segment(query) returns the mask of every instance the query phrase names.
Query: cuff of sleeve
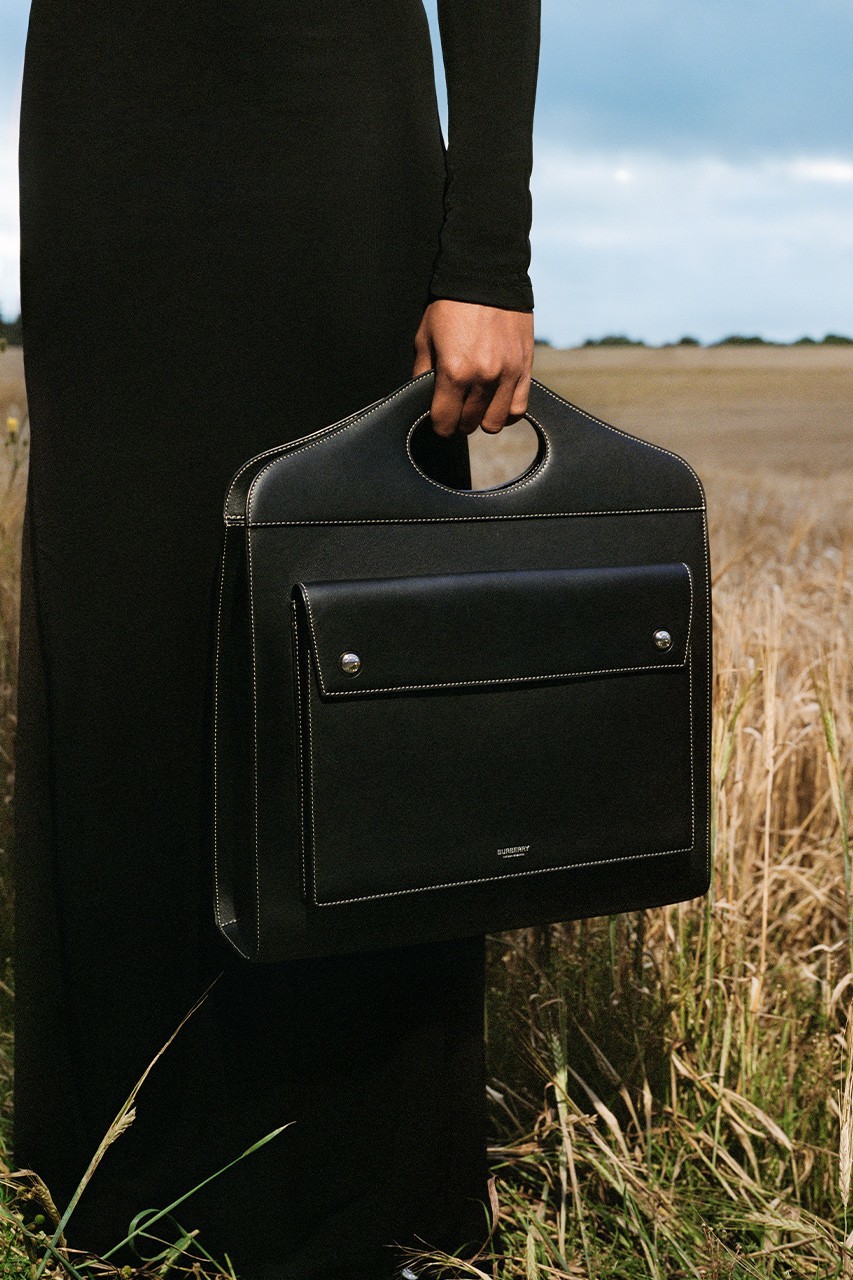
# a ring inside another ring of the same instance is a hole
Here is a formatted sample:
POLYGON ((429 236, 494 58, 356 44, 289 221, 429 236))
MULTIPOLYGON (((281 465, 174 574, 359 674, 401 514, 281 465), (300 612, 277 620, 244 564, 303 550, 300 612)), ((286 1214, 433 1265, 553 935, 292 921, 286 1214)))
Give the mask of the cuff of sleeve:
POLYGON ((429 293, 429 303, 440 298, 492 306, 503 309, 530 312, 535 308, 531 280, 526 275, 516 280, 496 280, 454 272, 444 272, 439 268, 432 277, 429 293))

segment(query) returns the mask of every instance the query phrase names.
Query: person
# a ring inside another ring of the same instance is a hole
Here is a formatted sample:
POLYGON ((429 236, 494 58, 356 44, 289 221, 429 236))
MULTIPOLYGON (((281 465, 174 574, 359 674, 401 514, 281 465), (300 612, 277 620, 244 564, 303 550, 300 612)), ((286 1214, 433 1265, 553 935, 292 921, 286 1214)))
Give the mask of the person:
POLYGON ((539 39, 539 0, 439 0, 439 22, 450 109, 446 145, 439 119, 428 21, 421 1, 247 0, 228 6, 156 0, 32 0, 25 53, 19 152, 23 342, 31 427, 31 456, 22 546, 16 793, 16 935, 15 1162, 39 1172, 62 1210, 129 1090, 198 996, 221 975, 144 1082, 131 1126, 110 1146, 67 1225, 70 1246, 103 1253, 121 1239, 139 1210, 162 1208, 283 1123, 282 1134, 189 1198, 174 1215, 218 1259, 227 1254, 241 1280, 377 1280, 401 1267, 399 1245, 475 1248, 487 1232, 483 937, 272 965, 249 965, 227 951, 212 924, 210 706, 214 598, 227 482, 248 457, 342 418, 430 366, 437 370, 432 410, 437 468, 467 484, 467 435, 479 425, 494 433, 525 411, 533 348, 529 186, 539 39))

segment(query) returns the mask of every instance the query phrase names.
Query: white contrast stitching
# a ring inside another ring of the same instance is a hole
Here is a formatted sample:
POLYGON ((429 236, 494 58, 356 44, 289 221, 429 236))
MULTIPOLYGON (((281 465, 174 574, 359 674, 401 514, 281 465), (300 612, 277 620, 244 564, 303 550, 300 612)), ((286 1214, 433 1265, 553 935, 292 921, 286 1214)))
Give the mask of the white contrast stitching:
POLYGON ((453 493, 466 498, 496 497, 506 492, 513 493, 538 478, 545 469, 551 457, 551 446, 549 436, 541 423, 528 412, 524 416, 538 427, 544 440, 545 450, 543 458, 515 480, 500 486, 481 490, 472 490, 460 489, 438 482, 425 473, 416 463, 411 450, 411 439, 418 426, 431 416, 428 412, 419 417, 408 431, 406 438, 406 451, 412 466, 421 478, 444 492, 453 493))
POLYGON ((318 677, 322 692, 326 693, 321 666, 320 667, 319 651, 314 623, 312 607, 308 591, 303 583, 298 583, 301 589, 306 603, 309 622, 313 643, 314 653, 318 677))
MULTIPOLYGON (((224 508, 226 513, 236 482, 245 471, 265 457, 286 452, 302 441, 309 440, 328 432, 334 431, 380 406, 384 401, 393 399, 401 391, 397 390, 386 398, 381 397, 365 408, 358 410, 333 424, 329 424, 294 440, 278 445, 254 455, 241 466, 232 478, 226 497, 224 508)), ((410 381, 410 385, 428 376, 432 370, 428 370, 410 381)), ((226 514, 226 523, 230 519, 226 514)))
MULTIPOLYGON (((354 518, 323 520, 303 520, 251 521, 251 506, 256 486, 261 477, 274 463, 270 461, 253 480, 247 496, 246 518, 225 515, 225 525, 246 525, 248 542, 248 567, 252 645, 254 753, 253 765, 254 791, 254 835, 257 927, 256 932, 256 955, 260 948, 260 900, 258 783, 257 706, 258 701, 251 546, 250 528, 278 526, 449 523, 458 521, 573 518, 578 517, 701 512, 702 516, 706 582, 704 591, 707 632, 707 699, 711 697, 712 665, 711 653, 712 639, 712 626, 707 515, 703 487, 696 472, 685 459, 671 451, 623 431, 584 411, 533 378, 533 384, 555 400, 568 406, 583 417, 637 444, 646 446, 674 459, 693 475, 703 502, 698 506, 685 506, 548 513, 467 515, 446 517, 354 518)), ((406 390, 410 383, 388 397, 376 401, 364 410, 301 438, 311 444, 292 441, 257 455, 242 466, 233 479, 226 498, 226 512, 237 478, 255 462, 267 455, 288 453, 292 456, 318 444, 324 439, 347 428, 406 390)), ((654 854, 629 856, 571 865, 565 868, 542 868, 542 872, 636 860, 640 857, 658 857, 687 850, 672 850, 654 854)), ((709 789, 706 800, 707 814, 705 876, 710 877, 710 828, 711 820, 710 793, 709 789)), ((688 646, 685 658, 688 668, 691 732, 694 718, 692 688, 692 654, 688 646)), ((691 807, 692 839, 695 844, 695 793, 693 755, 690 759, 691 779, 691 807)), ((712 727, 709 702, 706 711, 708 760, 710 760, 712 745, 712 727)), ((219 640, 217 635, 217 653, 214 733, 218 711, 219 640)), ((455 490, 467 496, 492 496, 501 489, 478 491, 455 490)), ((528 871, 487 878, 491 880, 515 878, 524 875, 539 874, 541 871, 528 871)), ((547 461, 547 456, 521 483, 528 483, 539 474, 547 461)), ((310 722, 310 695, 308 701, 309 732, 309 767, 313 770, 313 761, 310 722)), ((615 671, 674 669, 674 664, 665 667, 611 669, 615 671)), ((216 783, 215 779, 214 796, 214 852, 216 857, 216 783)), ((427 890, 397 890, 394 894, 372 895, 368 897, 383 897, 427 890)), ((311 800, 312 846, 315 840, 313 794, 311 800)), ((691 573, 691 628, 692 624, 693 592, 691 573)), ((316 869, 315 865, 313 892, 316 901, 316 869)), ((425 888, 451 888, 453 883, 425 888)), ((510 484, 505 489, 514 492, 519 485, 510 484)), ((343 905, 343 901, 332 903, 320 903, 316 905, 343 905)), ((216 885, 218 896, 218 868, 215 867, 216 885)), ((236 921, 219 921, 223 927, 236 921)), ((478 883, 480 881, 461 881, 456 884, 478 883)), ((548 435, 542 427, 548 451, 548 435)), ((317 668, 322 688, 322 675, 317 662, 317 668)), ((214 767, 216 771, 216 745, 214 751, 214 767)), ((353 902, 367 899, 356 898, 345 901, 353 902)), ((425 379, 431 370, 419 376, 425 379)), ((341 693, 358 693, 359 689, 341 693)), ((220 624, 222 600, 220 592, 220 624)), ((539 680, 553 677, 532 677, 539 680)), ((568 674, 598 674, 577 672, 568 674)))
POLYGON ((704 491, 701 481, 693 468, 684 458, 670 450, 624 431, 585 411, 540 382, 534 380, 539 388, 558 402, 565 405, 589 420, 626 439, 654 450, 672 458, 688 470, 695 480, 704 503, 704 491))
POLYGON ((692 576, 689 566, 682 561, 688 577, 690 596, 688 628, 682 661, 597 669, 575 669, 568 671, 512 677, 487 677, 468 680, 374 687, 361 687, 343 690, 328 690, 324 681, 316 632, 308 587, 302 581, 296 584, 302 592, 306 603, 318 677, 323 695, 330 698, 371 694, 384 692, 522 683, 582 676, 625 673, 637 671, 682 669, 688 661, 693 609, 694 605, 692 576))
MULTIPOLYGON (((317 900, 316 877, 316 831, 313 790, 312 785, 310 799, 310 812, 312 853, 311 864, 311 893, 315 906, 335 906, 382 898, 463 886, 469 884, 490 882, 542 873, 634 861, 651 857, 661 857, 681 852, 688 852, 687 848, 669 850, 643 855, 635 855, 570 864, 560 867, 504 874, 499 876, 460 881, 322 903, 317 900)), ((681 669, 687 664, 690 730, 692 740, 694 719, 692 666, 692 654, 688 648, 684 663, 646 668, 613 669, 613 672, 639 670, 681 669)), ((707 657, 708 673, 707 696, 711 694, 711 652, 710 573, 706 562, 706 579, 707 657)), ((695 843, 695 773, 692 749, 689 754, 691 801, 691 848, 695 843)), ((257 797, 257 759, 255 756, 255 838, 257 909, 260 920, 259 871, 257 829, 258 802, 257 797)), ((308 725, 308 750, 309 768, 313 777, 313 735, 310 691, 307 697, 308 725)), ((710 794, 706 800, 707 811, 705 868, 707 877, 710 873, 710 794)), ((257 685, 255 675, 254 640, 254 611, 252 602, 251 612, 253 627, 253 695, 255 710, 255 732, 257 721, 257 685)), ((304 592, 315 647, 316 638, 309 596, 304 592)), ((691 567, 684 565, 688 572, 691 589, 691 615, 689 627, 692 628, 693 592, 691 567)), ((708 726, 708 751, 711 746, 711 718, 706 707, 706 722, 708 726)), ((707 524, 703 509, 703 524, 707 562, 707 524)), ((319 680, 323 688, 322 674, 317 660, 316 665, 319 680)), ((250 567, 249 578, 250 599, 252 597, 252 578, 250 567)), ((300 833, 304 842, 304 810, 300 833)), ((222 928, 236 921, 223 921, 222 928)), ((258 950, 260 943, 260 931, 258 927, 258 950)), ((575 674, 597 674, 591 672, 575 674)), ((300 740, 302 731, 300 722, 300 740)))
POLYGON ((640 671, 681 670, 686 666, 686 660, 676 663, 664 663, 635 666, 577 670, 516 677, 487 678, 467 680, 404 685, 391 685, 378 687, 346 690, 323 690, 324 696, 330 698, 362 695, 386 692, 400 692, 420 690, 474 686, 487 686, 505 684, 521 684, 572 677, 627 673, 640 671))
POLYGON ((554 867, 541 868, 489 877, 482 877, 419 887, 329 901, 315 901, 313 905, 320 907, 332 907, 383 898, 402 896, 431 891, 436 891, 469 885, 499 881, 534 875, 584 869, 591 867, 668 856, 689 851, 691 846, 644 854, 630 855, 566 864, 554 867))
MULTIPOLYGON (((243 517, 230 517, 225 524, 251 528, 338 525, 411 524, 467 522, 494 520, 555 519, 585 517, 704 512, 704 506, 677 506, 635 509, 631 508, 551 512, 503 513, 493 513, 478 515, 368 518, 306 519, 252 521, 249 525, 243 517)), ((491 496, 495 490, 473 492, 448 490, 472 496, 491 496)))
MULTIPOLYGON (((313 733, 311 715, 311 693, 308 687, 305 692, 308 714, 308 760, 311 777, 310 796, 312 893, 312 903, 319 907, 345 905, 353 903, 458 887, 473 884, 500 881, 525 876, 640 860, 652 857, 661 857, 689 851, 695 846, 695 791, 692 747, 688 752, 690 767, 690 846, 640 855, 627 855, 604 859, 592 860, 493 876, 468 879, 322 902, 318 900, 316 884, 317 850, 314 803, 313 733)), ((688 684, 689 739, 692 745, 694 718, 693 702, 692 661, 686 661, 681 667, 687 666, 688 684)))
MULTIPOLYGON (((685 658, 688 664, 688 681, 690 736, 691 745, 689 756, 691 800, 691 847, 695 846, 696 838, 695 801, 695 770, 693 744, 694 728, 693 684, 692 674, 693 656, 690 644, 693 627, 694 601, 693 575, 689 565, 682 561, 687 572, 690 586, 690 612, 688 624, 688 634, 685 658)), ((709 860, 709 846, 706 855, 706 864, 709 860)), ((710 725, 710 704, 709 702, 708 720, 710 725)), ((707 693, 710 700, 710 685, 707 693)), ((705 528, 703 512, 703 530, 705 528)))
POLYGON ((692 673, 692 652, 688 664, 688 693, 689 715, 689 731, 690 747, 688 751, 690 774, 691 814, 691 850, 696 846, 695 785, 694 754, 693 746, 694 728, 693 680, 692 673))
POLYGON ((261 944, 260 865, 259 842, 258 760, 258 708, 255 618, 253 586, 252 539, 248 529, 246 534, 247 554, 247 569, 251 641, 253 704, 253 818, 253 841, 255 868, 256 914, 255 941, 255 957, 259 956, 261 944))
POLYGON ((291 602, 296 695, 296 711, 298 748, 297 752, 298 758, 299 796, 301 863, 301 880, 303 895, 308 896, 304 823, 304 775, 302 741, 302 714, 301 710, 302 692, 302 682, 300 672, 297 613, 295 597, 291 602))
POLYGON ((221 663, 221 647, 222 621, 228 529, 226 527, 223 539, 223 546, 220 571, 220 580, 217 613, 217 627, 215 649, 214 677, 213 739, 213 846, 215 917, 218 926, 230 944, 241 957, 246 958, 245 954, 236 941, 224 932, 229 926, 237 923, 237 917, 223 920, 220 893, 220 880, 218 834, 219 821, 218 802, 219 777, 218 773, 219 725, 219 683, 221 663))
POLYGON ((690 592, 690 599, 687 636, 685 644, 685 662, 690 654, 690 645, 693 625, 694 603, 693 577, 689 565, 682 561, 681 563, 687 572, 690 592))
POLYGON ((706 840, 705 873, 706 879, 710 881, 711 871, 711 811, 713 800, 711 789, 711 761, 713 757, 712 724, 712 702, 713 698, 712 677, 712 624, 710 548, 706 510, 702 510, 705 571, 706 576, 705 593, 706 619, 707 689, 706 710, 708 759, 705 772, 706 784, 706 840))
MULTIPOLYGON (((313 727, 311 706, 310 687, 306 691, 306 696, 308 731, 308 764, 310 784, 309 793, 311 833, 311 898, 315 903, 317 899, 316 876, 317 871, 315 854, 316 846, 316 835, 314 797, 313 736, 313 727)), ((306 678, 307 683, 310 679, 310 674, 306 678)), ((308 666, 310 671, 310 660, 308 666)))
POLYGON ((228 531, 226 527, 224 535, 220 574, 214 671, 213 749, 213 857, 214 879, 215 915, 220 929, 234 921, 222 921, 218 856, 218 734, 220 658, 227 537, 228 531))
MULTIPOLYGON (((314 447, 358 422, 378 408, 390 403, 409 388, 413 383, 429 376, 432 370, 428 370, 383 399, 377 400, 363 410, 297 440, 264 452, 247 461, 233 479, 226 500, 226 507, 237 477, 257 460, 273 453, 282 454, 289 452, 291 457, 314 447), (300 444, 300 440, 312 442, 300 444)), ((684 458, 670 450, 633 435, 583 410, 536 379, 532 379, 532 384, 556 401, 563 404, 588 420, 636 444, 649 448, 673 459, 688 471, 696 482, 704 506, 704 490, 696 472, 684 458)), ((546 457, 520 485, 511 484, 501 488, 477 491, 455 490, 430 479, 412 462, 419 474, 437 487, 468 496, 494 496, 506 490, 513 492, 539 475, 548 462, 549 438, 541 423, 527 411, 523 416, 536 423, 546 440, 546 457)), ((261 478, 277 459, 273 459, 257 473, 249 488, 246 506, 246 523, 251 524, 251 506, 255 488, 261 478)), ((305 522, 266 522, 271 523, 338 523, 334 521, 305 522)), ((415 426, 428 415, 421 415, 409 432, 409 437, 415 426)), ((405 444, 411 460, 408 436, 405 444)), ((610 514, 589 512, 576 514, 610 514)))
MULTIPOLYGON (((327 439, 356 424, 379 407, 389 403, 409 389, 412 384, 410 381, 383 400, 377 401, 360 412, 302 439, 311 441, 291 450, 290 458, 315 447, 327 439)), ((264 474, 276 463, 277 459, 273 459, 257 473, 251 484, 247 495, 246 510, 246 523, 251 525, 251 507, 256 487, 264 474)), ((428 376, 429 370, 413 381, 418 381, 428 376)))

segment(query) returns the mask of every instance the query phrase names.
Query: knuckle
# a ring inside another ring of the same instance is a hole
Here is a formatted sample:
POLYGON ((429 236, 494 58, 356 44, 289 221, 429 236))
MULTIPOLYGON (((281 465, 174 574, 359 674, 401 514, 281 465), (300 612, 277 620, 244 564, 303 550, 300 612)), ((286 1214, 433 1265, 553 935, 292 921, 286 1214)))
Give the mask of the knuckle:
POLYGON ((462 359, 452 357, 445 360, 443 364, 443 372, 448 381, 457 386, 464 384, 468 381, 470 370, 467 362, 462 359))
POLYGON ((483 383, 493 384, 499 381, 503 375, 504 371, 504 366, 500 361, 482 359, 478 362, 476 372, 477 380, 483 383))

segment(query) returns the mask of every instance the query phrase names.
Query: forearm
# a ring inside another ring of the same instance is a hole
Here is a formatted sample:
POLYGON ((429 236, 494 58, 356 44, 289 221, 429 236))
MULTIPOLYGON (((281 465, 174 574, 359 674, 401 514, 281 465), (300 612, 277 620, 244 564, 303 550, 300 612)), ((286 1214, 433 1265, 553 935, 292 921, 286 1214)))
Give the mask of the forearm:
POLYGON ((530 258, 532 135, 539 52, 540 0, 439 0, 438 9, 449 104, 445 217, 432 284, 432 296, 530 311, 534 300, 528 271, 530 258))

